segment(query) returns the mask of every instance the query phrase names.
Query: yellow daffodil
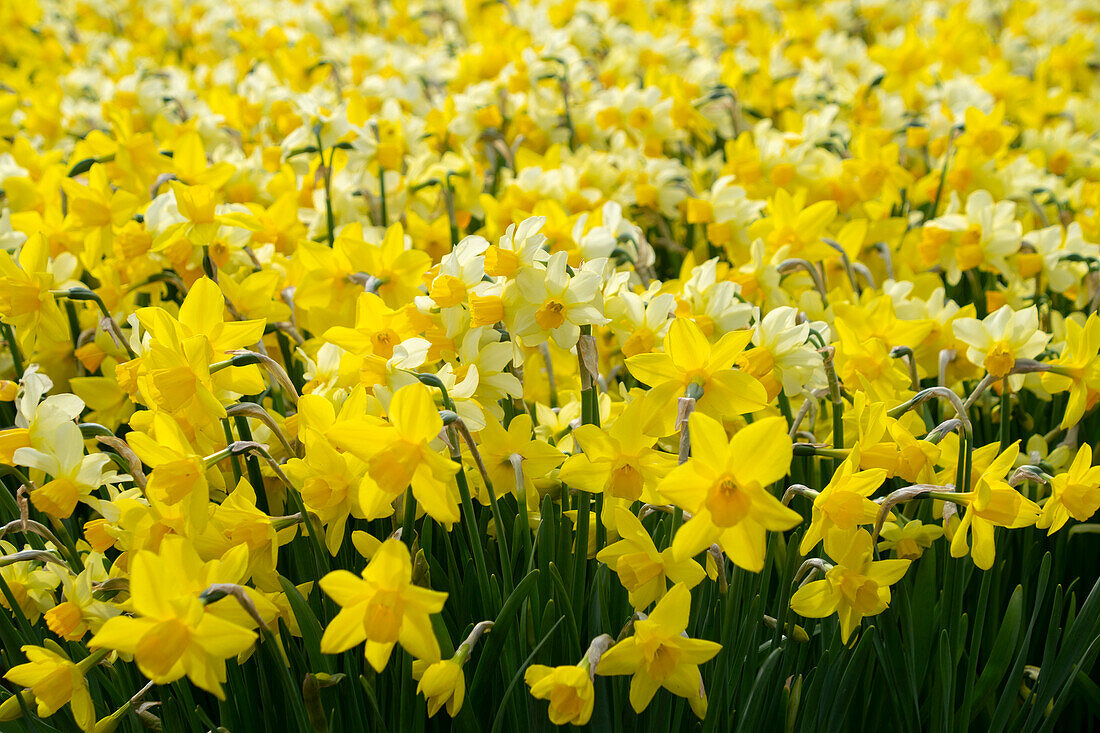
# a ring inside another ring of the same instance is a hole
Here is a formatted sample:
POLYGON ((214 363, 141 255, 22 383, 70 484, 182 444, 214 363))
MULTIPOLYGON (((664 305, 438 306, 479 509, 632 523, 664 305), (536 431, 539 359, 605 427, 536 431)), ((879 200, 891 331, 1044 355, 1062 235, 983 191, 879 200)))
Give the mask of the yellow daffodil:
MULTIPOLYGON (((69 704, 77 725, 82 731, 91 732, 96 724, 94 705, 85 680, 88 664, 75 664, 60 652, 60 648, 55 645, 53 649, 28 645, 20 648, 29 661, 11 668, 5 675, 6 679, 30 690, 37 705, 36 713, 43 718, 51 716, 64 705, 69 704)), ((0 711, 0 719, 11 720, 5 715, 7 711, 0 711)), ((2 707, 12 707, 13 699, 9 699, 2 707)))
POLYGON ((428 616, 442 610, 447 594, 412 585, 412 564, 407 547, 398 540, 390 539, 381 545, 359 577, 345 570, 332 571, 321 579, 320 586, 342 609, 326 628, 321 641, 322 652, 331 654, 342 652, 365 641, 365 656, 374 669, 380 672, 385 668, 395 643, 400 643, 405 650, 418 659, 438 662, 441 652, 428 616))
POLYGON ((713 417, 720 417, 753 412, 762 408, 767 402, 767 393, 761 383, 748 374, 731 368, 752 337, 750 331, 736 331, 725 334, 712 346, 697 325, 686 319, 678 318, 671 325, 665 339, 663 352, 640 354, 628 358, 625 363, 633 376, 670 401, 683 395, 690 385, 698 385, 703 391, 697 402, 697 410, 713 417))
POLYGON ((824 579, 810 582, 798 589, 791 598, 791 607, 796 613, 809 618, 823 618, 835 613, 839 616, 841 641, 846 643, 862 617, 877 615, 887 608, 890 600, 890 586, 899 581, 908 569, 911 560, 899 559, 874 561, 870 534, 865 530, 848 531, 833 528, 825 537, 825 553, 837 563, 827 570, 824 579))
POLYGON ((1067 319, 1065 323, 1065 345, 1060 356, 1049 362, 1053 370, 1042 375, 1043 387, 1053 393, 1068 391, 1069 397, 1061 423, 1061 428, 1067 428, 1078 423, 1086 411, 1092 408, 1100 399, 1100 316, 1094 313, 1088 316, 1083 326, 1073 319, 1067 319))
POLYGON ((1051 480, 1051 495, 1043 505, 1041 514, 1036 524, 1040 529, 1048 529, 1048 534, 1052 534, 1062 528, 1070 517, 1081 522, 1089 521, 1100 508, 1100 466, 1092 466, 1092 447, 1083 443, 1076 454, 1068 470, 1064 473, 1057 473, 1051 480))
MULTIPOLYGON (((963 516, 951 539, 951 557, 963 557, 969 552, 976 566, 983 570, 992 568, 995 554, 994 531, 995 526, 1015 528, 1031 526, 1036 523, 1040 513, 1039 506, 1008 484, 1004 477, 1012 466, 1019 451, 1018 440, 998 455, 973 480, 973 489, 958 495, 958 503, 965 507, 963 516), (972 543, 968 545, 968 538, 972 533, 972 543)), ((995 445, 986 448, 997 449, 995 445)))
POLYGON ((826 487, 813 500, 812 520, 802 540, 799 550, 804 556, 835 527, 851 532, 861 525, 874 523, 879 513, 879 506, 868 498, 884 483, 887 474, 883 469, 855 470, 860 465, 859 450, 857 446, 841 464, 826 487))
POLYGON ((651 537, 634 514, 621 506, 615 506, 614 526, 622 539, 599 551, 595 557, 614 570, 627 591, 630 602, 635 609, 643 610, 666 595, 668 580, 689 589, 699 584, 707 574, 704 570, 692 557, 676 561, 670 548, 658 551, 651 537))
POLYGON ((430 446, 443 428, 443 422, 427 387, 417 382, 403 387, 394 393, 388 409, 389 423, 381 425, 364 423, 347 426, 332 438, 335 444, 366 461, 370 476, 385 495, 393 500, 411 485, 414 497, 429 515, 442 523, 458 522, 459 495, 452 477, 459 466, 430 446))
POLYGON ((663 687, 674 694, 687 699, 694 713, 701 719, 706 716, 707 700, 698 666, 710 660, 721 648, 721 644, 685 636, 692 599, 686 585, 675 585, 657 604, 649 616, 634 622, 634 634, 616 644, 601 656, 596 673, 603 675, 632 674, 629 697, 630 703, 635 712, 640 713, 648 706, 658 688, 663 687))
POLYGON ((549 701, 549 719, 555 725, 584 725, 589 722, 594 707, 595 693, 591 674, 587 665, 587 656, 582 665, 566 665, 555 667, 543 665, 531 665, 525 672, 524 679, 533 697, 549 701))
MULTIPOLYGON (((133 558, 130 576, 130 594, 135 616, 117 616, 108 620, 88 643, 91 648, 112 649, 132 656, 142 673, 158 684, 167 684, 186 675, 197 686, 224 700, 222 685, 226 678, 224 660, 249 648, 258 637, 255 632, 221 616, 203 603, 198 595, 219 575, 232 582, 239 579, 231 566, 247 556, 237 553, 222 566, 208 564, 204 567, 193 550, 181 538, 172 542, 165 540, 158 554, 142 550, 133 558)), ((236 599, 226 599, 235 605, 236 599)))
POLYGON ((880 551, 893 550, 896 558, 911 560, 919 559, 925 550, 932 546, 935 540, 943 536, 943 528, 938 525, 926 525, 915 519, 907 522, 900 520, 885 522, 879 535, 881 539, 877 546, 880 551))
POLYGON ((672 545, 673 555, 677 560, 693 556, 716 542, 735 565, 757 573, 763 568, 766 532, 789 530, 801 521, 800 515, 784 506, 770 491, 770 485, 787 474, 792 456, 792 445, 782 418, 775 417, 762 419, 742 428, 729 440, 721 424, 701 413, 693 413, 688 422, 693 457, 667 475, 658 486, 658 493, 693 516, 676 532, 672 545))

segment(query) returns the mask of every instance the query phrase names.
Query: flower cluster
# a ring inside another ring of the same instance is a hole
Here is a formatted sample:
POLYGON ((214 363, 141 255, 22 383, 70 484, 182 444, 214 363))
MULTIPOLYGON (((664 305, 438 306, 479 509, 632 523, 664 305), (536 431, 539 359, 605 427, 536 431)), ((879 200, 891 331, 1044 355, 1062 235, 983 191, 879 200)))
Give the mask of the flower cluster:
MULTIPOLYGON (((960 604, 964 571, 1031 573, 1031 545, 1053 548, 1100 510, 1100 472, 1092 447, 1100 422, 1100 16, 1089 2, 749 3, 591 0, 195 3, 111 1, 97 6, 51 2, 0 5, 0 336, 0 607, 6 689, 0 720, 69 710, 79 730, 110 731, 135 715, 151 726, 202 714, 229 728, 274 696, 287 726, 326 730, 337 694, 342 712, 408 729, 415 695, 458 721, 470 705, 522 730, 529 705, 557 725, 619 720, 620 709, 728 722, 738 688, 753 689, 752 713, 777 705, 779 691, 756 692, 741 662, 819 639, 814 650, 760 661, 760 675, 786 669, 790 715, 805 715, 789 685, 819 662, 861 653, 875 623, 895 624, 890 603, 947 568, 960 604)), ((960 619, 937 614, 947 645, 960 619)))

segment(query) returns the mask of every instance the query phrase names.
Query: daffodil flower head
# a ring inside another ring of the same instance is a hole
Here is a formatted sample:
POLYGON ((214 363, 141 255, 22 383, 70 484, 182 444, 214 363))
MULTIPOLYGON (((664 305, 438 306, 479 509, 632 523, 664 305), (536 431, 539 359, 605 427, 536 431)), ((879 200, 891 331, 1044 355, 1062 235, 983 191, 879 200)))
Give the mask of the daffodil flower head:
POLYGON ((825 553, 837 563, 827 570, 824 579, 809 582, 797 590, 791 600, 791 608, 800 615, 811 618, 823 618, 835 613, 839 616, 841 640, 846 643, 862 618, 879 614, 888 606, 890 599, 890 586, 900 580, 910 565, 910 560, 898 559, 874 561, 870 534, 864 528, 852 532, 834 527, 825 537, 825 553))
POLYGON ((592 678, 588 668, 580 665, 566 665, 555 667, 543 665, 531 665, 525 673, 524 680, 534 698, 549 700, 548 712, 550 721, 555 725, 585 725, 590 720, 594 706, 595 693, 592 678))
POLYGON ((18 685, 28 688, 36 700, 38 716, 44 718, 51 716, 65 704, 69 704, 77 724, 82 731, 89 732, 93 730, 95 723, 94 705, 85 680, 86 667, 72 662, 55 643, 47 641, 52 648, 27 645, 20 648, 29 662, 13 667, 5 674, 5 678, 18 685))
POLYGON ((670 548, 659 551, 650 536, 636 516, 623 506, 615 506, 614 511, 614 527, 622 539, 597 552, 597 560, 604 563, 613 570, 626 590, 631 604, 635 609, 642 610, 664 597, 670 580, 689 589, 699 584, 706 575, 705 571, 692 557, 676 561, 670 548))
POLYGON ((692 557, 716 542, 738 567, 757 572, 763 568, 766 532, 789 530, 801 521, 801 516, 783 505, 769 490, 770 485, 788 473, 793 450, 783 417, 771 417, 756 421, 740 430, 729 440, 721 423, 697 411, 688 419, 692 458, 669 473, 658 486, 658 493, 693 516, 676 532, 672 546, 673 556, 678 559, 692 557))
POLYGON ((658 602, 649 616, 633 622, 633 634, 614 645, 601 656, 596 673, 603 675, 632 675, 629 697, 632 708, 639 714, 647 707, 658 689, 663 687, 674 694, 688 699, 692 709, 701 720, 706 714, 707 700, 698 666, 715 657, 722 645, 715 642, 690 638, 685 634, 691 603, 690 592, 685 584, 677 584, 658 602))
MULTIPOLYGON (((995 557, 994 528, 998 526, 1012 528, 1026 527, 1035 524, 1040 514, 1039 506, 1007 483, 1004 477, 1011 468, 1019 452, 1019 443, 1017 440, 995 457, 973 482, 973 488, 959 496, 959 503, 965 507, 963 516, 951 539, 950 550, 952 557, 963 557, 969 552, 976 566, 983 570, 991 570, 995 557), (972 546, 968 544, 968 539, 972 534, 972 546)), ((996 444, 988 447, 996 451, 996 444)))
POLYGON ((1048 535, 1060 530, 1071 517, 1082 523, 1092 518, 1100 508, 1100 466, 1092 466, 1092 447, 1083 443, 1078 450, 1067 472, 1056 474, 1051 481, 1051 495, 1043 506, 1041 514, 1037 522, 1037 527, 1048 529, 1048 535))
POLYGON ((412 585, 412 561, 407 547, 398 540, 390 538, 379 547, 359 577, 345 570, 332 571, 320 580, 321 588, 342 608, 326 628, 321 641, 322 652, 329 654, 339 653, 366 641, 365 655, 372 667, 380 673, 385 667, 397 642, 414 657, 435 662, 440 659, 440 651, 429 617, 442 609, 447 594, 412 585))
POLYGON ((834 526, 851 532, 861 525, 874 523, 879 513, 879 506, 869 498, 885 481, 887 474, 883 469, 855 470, 860 464, 860 452, 857 444, 839 467, 826 487, 814 498, 812 519, 800 546, 800 553, 807 554, 834 526))
POLYGON ((1009 377, 1009 383, 1013 390, 1019 390, 1023 383, 1024 376, 1019 374, 1008 377, 1018 359, 1033 359, 1042 351, 1051 336, 1039 329, 1038 314, 1035 306, 1017 312, 1006 304, 984 319, 962 318, 954 322, 955 335, 968 346, 967 357, 971 362, 983 366, 991 377, 998 379, 1009 377))
POLYGON ((758 380, 746 373, 732 368, 736 360, 752 337, 751 331, 736 331, 725 334, 714 345, 710 344, 697 325, 686 318, 677 318, 669 328, 665 338, 663 352, 640 354, 627 358, 626 364, 632 375, 671 403, 683 395, 689 386, 696 385, 702 390, 702 396, 697 401, 697 410, 716 418, 742 413, 751 413, 763 408, 767 403, 767 392, 758 380))
POLYGON ((222 685, 226 678, 224 660, 249 649, 258 634, 235 621, 250 622, 231 611, 232 621, 222 614, 229 610, 205 605, 199 595, 214 582, 240 582, 247 560, 247 549, 243 544, 226 555, 222 560, 203 563, 191 545, 183 537, 165 537, 158 553, 140 551, 133 557, 130 578, 130 594, 135 616, 117 616, 109 619, 89 642, 91 648, 111 649, 133 657, 142 673, 158 684, 167 684, 186 675, 195 685, 224 700, 222 685))

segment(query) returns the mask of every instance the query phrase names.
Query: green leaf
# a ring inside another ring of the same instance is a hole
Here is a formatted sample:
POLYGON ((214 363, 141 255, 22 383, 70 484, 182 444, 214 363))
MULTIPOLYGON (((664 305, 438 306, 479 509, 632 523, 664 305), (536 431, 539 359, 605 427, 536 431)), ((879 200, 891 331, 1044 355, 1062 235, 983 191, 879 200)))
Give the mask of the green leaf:
POLYGON ((280 575, 279 582, 286 596, 305 643, 306 651, 311 667, 316 671, 328 673, 333 672, 331 659, 320 652, 320 642, 322 634, 321 626, 306 600, 290 580, 280 575))
POLYGON ((491 731, 495 733, 500 730, 500 727, 503 723, 506 704, 519 680, 523 678, 525 671, 545 644, 549 641, 553 634, 564 619, 564 617, 560 619, 552 626, 550 630, 535 647, 520 667, 512 678, 504 693, 499 709, 494 719, 491 731))
POLYGON ((480 700, 479 696, 491 671, 500 669, 500 654, 512 625, 518 617, 520 606, 532 591, 538 579, 539 570, 532 570, 517 585, 515 589, 505 601, 501 610, 494 621, 492 632, 484 640, 485 645, 469 687, 468 697, 473 700, 480 700))
POLYGON ((966 696, 972 704, 972 715, 979 711, 981 703, 1003 679, 1011 661, 1013 652, 1017 649, 1017 643, 1022 627, 1023 586, 1017 585, 1004 612, 1002 621, 998 629, 989 657, 986 661, 972 689, 966 691, 966 696))

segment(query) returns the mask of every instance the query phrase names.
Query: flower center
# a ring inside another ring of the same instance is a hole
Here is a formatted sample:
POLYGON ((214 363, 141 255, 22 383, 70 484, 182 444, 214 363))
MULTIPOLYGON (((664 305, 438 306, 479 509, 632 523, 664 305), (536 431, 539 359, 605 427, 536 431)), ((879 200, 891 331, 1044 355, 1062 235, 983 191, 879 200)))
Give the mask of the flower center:
POLYGON ((993 347, 987 354, 983 362, 983 366, 993 378, 1002 378, 1008 374, 1014 366, 1015 360, 1015 356, 1009 344, 1003 341, 996 343, 993 347))
POLYGON ((648 663, 648 673, 655 681, 662 681, 669 678, 676 670, 681 653, 679 648, 662 644, 657 647, 648 663))
POLYGON ((372 347, 375 355, 390 359, 393 355, 394 346, 400 342, 399 336, 391 329, 386 329, 375 332, 371 337, 372 347))
POLYGON ((564 313, 565 309, 565 305, 562 301, 555 299, 547 299, 540 307, 536 313, 535 318, 536 322, 541 329, 545 331, 549 331, 558 328, 564 323, 565 319, 564 313))
POLYGON ((714 524, 719 527, 732 527, 742 521, 749 513, 751 509, 751 498, 735 481, 731 476, 725 475, 712 485, 705 501, 705 506, 711 513, 714 524))
POLYGON ((402 618, 403 606, 399 592, 393 590, 378 590, 368 603, 364 618, 364 626, 369 640, 379 643, 393 643, 397 642, 402 618))
POLYGON ((510 276, 519 268, 519 257, 516 252, 493 245, 486 250, 484 264, 486 273, 492 277, 505 276, 510 276))
POLYGON ((467 292, 465 284, 459 278, 448 275, 441 275, 434 280, 429 294, 431 298, 439 307, 444 308, 458 306, 466 301, 467 292))
POLYGON ((634 500, 638 499, 641 494, 643 483, 643 478, 638 470, 632 463, 620 460, 613 468, 608 478, 607 492, 611 497, 634 500))

